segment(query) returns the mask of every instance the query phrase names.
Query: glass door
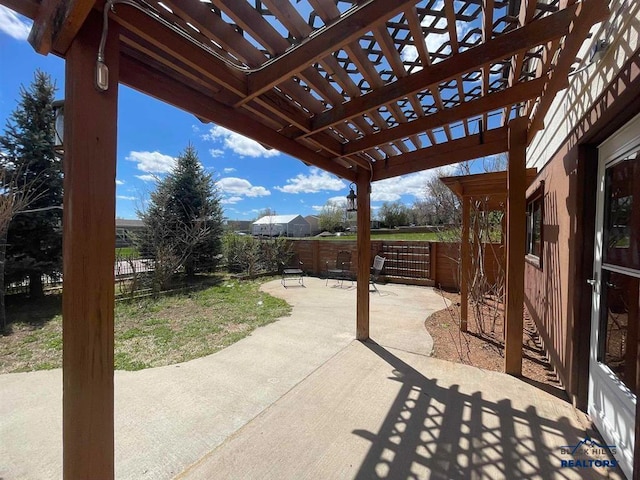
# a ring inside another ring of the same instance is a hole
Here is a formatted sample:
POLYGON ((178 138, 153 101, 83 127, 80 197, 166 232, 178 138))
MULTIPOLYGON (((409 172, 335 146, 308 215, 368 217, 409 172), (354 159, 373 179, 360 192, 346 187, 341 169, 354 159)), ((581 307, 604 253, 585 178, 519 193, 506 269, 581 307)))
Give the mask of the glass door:
POLYGON ((589 414, 608 445, 615 445, 616 458, 626 475, 630 477, 632 472, 635 431, 635 407, 638 390, 638 342, 640 294, 640 120, 637 119, 600 147, 598 198, 596 217, 595 261, 594 265, 592 327, 589 384, 589 414))

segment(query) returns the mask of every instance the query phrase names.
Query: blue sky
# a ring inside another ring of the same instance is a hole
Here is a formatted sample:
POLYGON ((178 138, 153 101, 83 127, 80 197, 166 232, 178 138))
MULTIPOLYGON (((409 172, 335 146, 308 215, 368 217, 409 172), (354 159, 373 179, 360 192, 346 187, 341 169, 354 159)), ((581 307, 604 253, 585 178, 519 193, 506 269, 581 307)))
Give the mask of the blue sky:
MULTIPOLYGON (((160 177, 170 169, 176 156, 191 142, 197 150, 203 166, 213 173, 220 190, 226 217, 230 219, 253 219, 261 209, 270 208, 280 214, 316 214, 330 200, 343 200, 349 190, 349 183, 321 170, 308 167, 298 160, 274 150, 266 150, 254 141, 213 124, 203 124, 192 115, 165 104, 124 86, 120 86, 119 95, 118 151, 117 166, 117 216, 124 218, 136 218, 136 208, 140 208, 154 186, 154 178, 160 177)), ((56 98, 64 98, 64 61, 52 55, 46 57, 36 53, 26 40, 31 22, 0 5, 0 120, 3 131, 7 120, 17 105, 20 85, 29 86, 37 68, 51 75, 58 88, 56 98)), ((429 171, 374 183, 372 187, 372 205, 374 212, 385 201, 401 201, 409 205, 423 196, 425 183, 434 173, 429 171)))

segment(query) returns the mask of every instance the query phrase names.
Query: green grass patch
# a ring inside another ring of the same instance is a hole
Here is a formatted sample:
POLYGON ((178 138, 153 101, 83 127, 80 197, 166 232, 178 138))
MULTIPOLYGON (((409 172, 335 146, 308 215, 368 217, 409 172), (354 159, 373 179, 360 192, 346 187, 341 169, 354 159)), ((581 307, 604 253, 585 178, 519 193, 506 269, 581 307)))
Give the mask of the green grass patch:
MULTIPOLYGON (((117 303, 115 311, 115 368, 125 370, 136 370, 178 363, 211 354, 247 336, 254 330, 290 313, 291 307, 284 301, 259 291, 260 284, 268 279, 241 281, 227 279, 204 289, 155 299, 151 298, 117 303)), ((0 337, 0 373, 49 369, 62 367, 62 320, 60 299, 44 298, 43 303, 26 301, 18 305, 9 305, 8 316, 11 322, 6 333, 0 337)))
MULTIPOLYGON (((378 233, 372 232, 370 239, 373 240, 402 241, 432 241, 430 242, 441 241, 442 237, 447 238, 452 237, 447 232, 441 233, 437 232, 425 233, 378 233)), ((346 234, 341 234, 340 236, 324 237, 313 237, 321 240, 332 241, 356 240, 357 236, 355 233, 350 233, 346 234)))
POLYGON ((139 258, 139 253, 136 247, 121 247, 115 249, 116 257, 135 258, 139 258))

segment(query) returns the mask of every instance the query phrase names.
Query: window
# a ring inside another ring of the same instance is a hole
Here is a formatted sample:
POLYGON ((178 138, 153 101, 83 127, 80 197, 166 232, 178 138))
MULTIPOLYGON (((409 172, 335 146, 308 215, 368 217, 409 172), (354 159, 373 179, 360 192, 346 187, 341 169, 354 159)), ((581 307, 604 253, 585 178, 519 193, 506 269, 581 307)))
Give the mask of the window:
POLYGON ((543 192, 541 187, 527 200, 526 215, 526 254, 529 261, 541 268, 542 266, 542 245, 543 241, 542 234, 543 212, 543 192))

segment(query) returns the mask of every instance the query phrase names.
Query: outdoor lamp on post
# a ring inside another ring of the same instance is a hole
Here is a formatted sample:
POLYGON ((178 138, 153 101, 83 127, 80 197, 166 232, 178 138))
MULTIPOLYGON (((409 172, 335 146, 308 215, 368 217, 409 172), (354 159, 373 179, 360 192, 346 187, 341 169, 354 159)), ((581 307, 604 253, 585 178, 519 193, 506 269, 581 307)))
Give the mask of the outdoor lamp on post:
POLYGON ((354 191, 354 186, 353 182, 350 186, 350 190, 349 193, 346 198, 347 200, 347 204, 346 211, 349 212, 353 212, 357 211, 357 204, 356 202, 357 196, 354 191))
POLYGON ((57 100, 51 103, 54 111, 54 148, 57 153, 62 153, 64 149, 63 139, 64 135, 64 100, 57 100))

